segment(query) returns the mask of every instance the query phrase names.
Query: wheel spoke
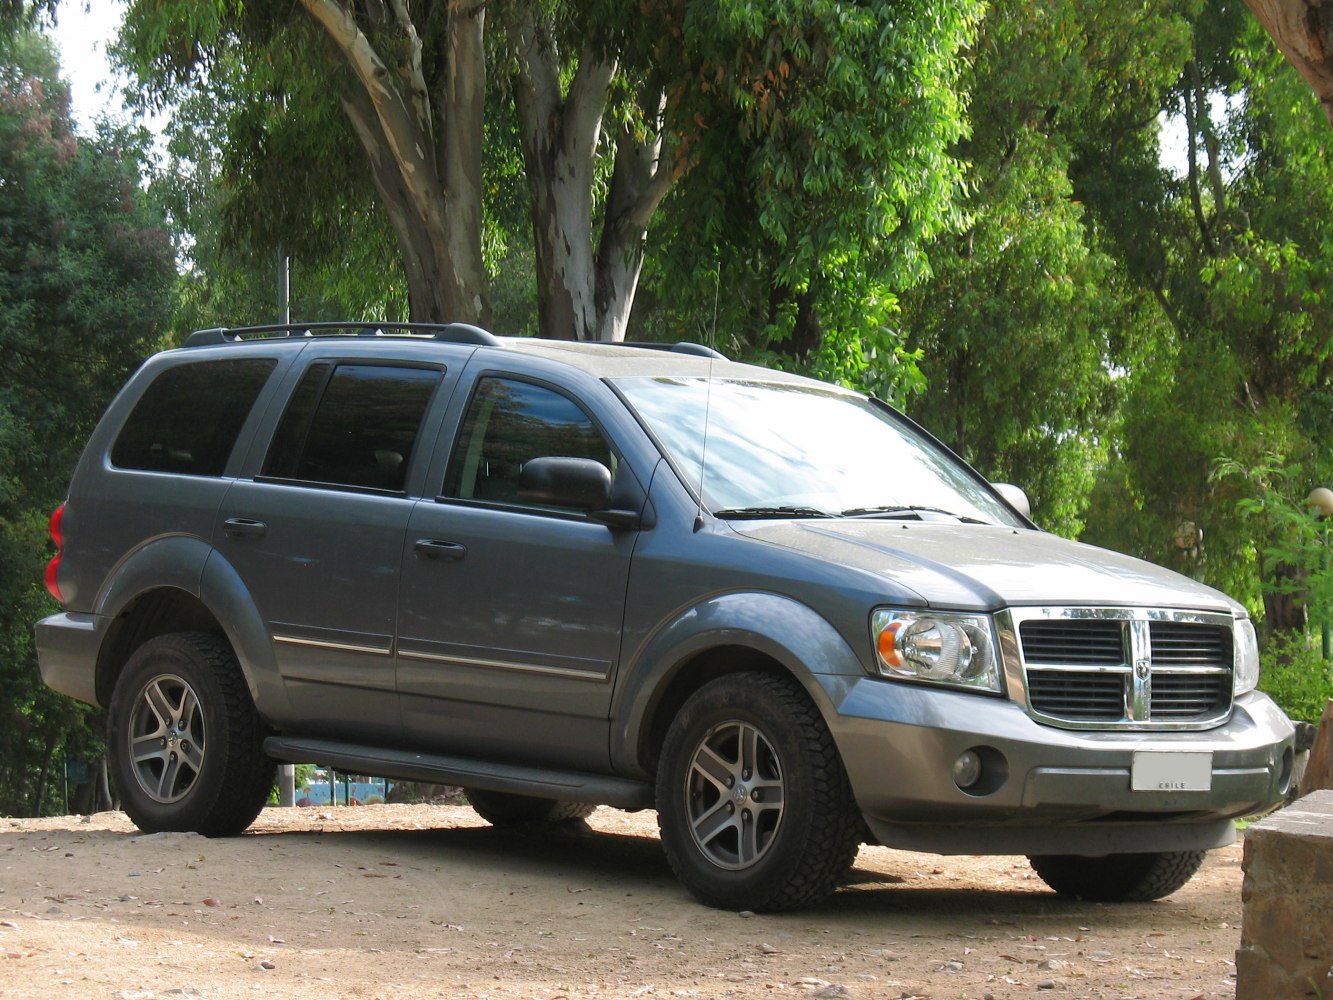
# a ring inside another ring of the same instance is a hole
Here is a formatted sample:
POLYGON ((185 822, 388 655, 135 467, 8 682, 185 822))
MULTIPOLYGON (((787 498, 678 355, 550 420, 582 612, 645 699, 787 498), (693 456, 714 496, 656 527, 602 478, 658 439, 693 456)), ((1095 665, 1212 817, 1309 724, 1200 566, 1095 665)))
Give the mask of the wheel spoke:
POLYGON ((752 784, 752 797, 759 804, 759 808, 766 809, 781 808, 785 797, 783 782, 779 779, 756 782, 752 784))
POLYGON ((183 686, 174 721, 183 732, 188 732, 199 715, 198 710, 199 706, 197 698, 192 688, 183 686))
POLYGON ((727 808, 728 802, 720 799, 713 807, 692 821, 694 836, 700 845, 708 847, 726 830, 737 825, 737 819, 734 813, 730 813, 727 808))
POLYGON ((747 780, 754 777, 758 774, 758 765, 760 760, 762 735, 756 728, 748 725, 740 725, 739 745, 740 767, 743 775, 747 780))
POLYGON ((150 685, 144 692, 143 701, 149 710, 157 720, 160 732, 165 732, 175 719, 175 711, 162 687, 161 680, 150 685))
POLYGON ((180 766, 180 761, 178 757, 168 757, 164 767, 158 785, 158 796, 165 801, 172 799, 176 793, 176 784, 180 766))
POLYGON ((694 772, 709 781, 724 795, 734 783, 738 776, 736 762, 724 760, 710 744, 701 745, 695 756, 693 764, 694 772))
POLYGON ((191 780, 200 772, 203 762, 203 748, 190 741, 182 741, 179 751, 181 762, 190 769, 192 773, 191 780))
POLYGON ((160 760, 165 758, 165 752, 162 745, 162 738, 160 732, 136 738, 131 742, 131 759, 137 765, 154 760, 160 760))
POLYGON ((739 827, 738 846, 738 861, 743 866, 747 866, 755 862, 762 854, 766 845, 759 842, 760 828, 754 817, 750 817, 741 823, 739 827))

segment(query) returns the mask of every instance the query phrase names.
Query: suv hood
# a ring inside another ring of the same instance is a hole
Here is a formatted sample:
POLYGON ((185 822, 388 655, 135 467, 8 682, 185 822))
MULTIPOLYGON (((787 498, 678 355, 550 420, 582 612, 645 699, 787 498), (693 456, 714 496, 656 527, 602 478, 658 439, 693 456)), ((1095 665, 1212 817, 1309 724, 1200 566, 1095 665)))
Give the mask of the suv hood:
POLYGON ((1007 606, 1068 604, 1182 608, 1237 613, 1243 609, 1222 593, 1172 571, 1126 555, 1069 540, 1038 530, 974 524, 863 519, 839 521, 730 521, 731 528, 746 536, 883 577, 897 590, 908 589, 929 607, 994 610, 1007 606))

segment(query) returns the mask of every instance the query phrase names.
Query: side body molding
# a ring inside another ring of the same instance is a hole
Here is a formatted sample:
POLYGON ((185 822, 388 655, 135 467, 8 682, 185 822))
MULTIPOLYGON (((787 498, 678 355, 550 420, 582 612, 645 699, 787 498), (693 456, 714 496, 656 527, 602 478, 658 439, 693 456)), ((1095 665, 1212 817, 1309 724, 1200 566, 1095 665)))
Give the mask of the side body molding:
POLYGON ((699 655, 724 647, 749 649, 779 663, 803 686, 825 719, 830 719, 855 683, 866 674, 860 660, 844 638, 827 620, 796 600, 773 592, 735 592, 713 595, 688 608, 650 635, 620 671, 626 683, 617 693, 612 705, 611 748, 612 765, 616 772, 647 777, 656 748, 651 745, 658 712, 676 677, 699 655))

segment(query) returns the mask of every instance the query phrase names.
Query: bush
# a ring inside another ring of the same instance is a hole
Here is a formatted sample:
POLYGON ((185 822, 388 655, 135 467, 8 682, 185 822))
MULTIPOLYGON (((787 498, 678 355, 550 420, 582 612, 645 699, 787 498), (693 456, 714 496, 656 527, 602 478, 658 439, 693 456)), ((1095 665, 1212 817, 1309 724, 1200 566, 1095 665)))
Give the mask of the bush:
POLYGON ((1262 677, 1258 688, 1272 697, 1291 719, 1318 723, 1328 700, 1333 697, 1333 665, 1323 659, 1319 638, 1297 633, 1287 633, 1269 637, 1261 654, 1262 677))

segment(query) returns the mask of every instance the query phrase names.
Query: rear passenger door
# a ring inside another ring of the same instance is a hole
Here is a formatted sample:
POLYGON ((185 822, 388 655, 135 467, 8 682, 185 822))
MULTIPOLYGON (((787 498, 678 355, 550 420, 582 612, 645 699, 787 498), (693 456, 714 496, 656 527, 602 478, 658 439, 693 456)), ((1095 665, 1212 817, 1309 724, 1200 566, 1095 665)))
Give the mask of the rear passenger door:
POLYGON ((438 404, 448 377, 443 365, 334 356, 315 359, 304 366, 256 476, 236 481, 224 500, 214 537, 215 548, 239 574, 267 624, 293 715, 302 731, 388 741, 401 735, 393 662, 398 580, 404 535, 413 503, 410 479, 427 415, 438 404))

